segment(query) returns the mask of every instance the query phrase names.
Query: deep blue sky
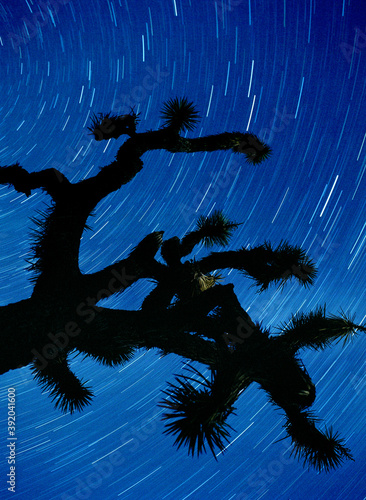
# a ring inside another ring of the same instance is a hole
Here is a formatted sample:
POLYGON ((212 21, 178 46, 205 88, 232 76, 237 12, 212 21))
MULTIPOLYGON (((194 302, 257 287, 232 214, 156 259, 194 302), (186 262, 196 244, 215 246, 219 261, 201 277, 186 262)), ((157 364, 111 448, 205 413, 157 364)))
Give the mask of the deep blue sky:
MULTIPOLYGON (((126 255, 143 236, 155 230, 165 230, 165 237, 182 236, 198 217, 220 208, 232 219, 242 222, 229 248, 283 240, 304 247, 320 268, 314 288, 306 290, 289 283, 281 294, 273 288, 259 296, 238 273, 229 274, 224 282, 234 282, 237 295, 254 320, 273 328, 298 311, 308 311, 326 303, 328 312, 350 311, 359 323, 365 321, 366 161, 366 8, 362 0, 298 0, 294 2, 266 0, 167 0, 163 1, 99 0, 17 0, 0 5, 0 84, 1 90, 0 165, 18 162, 30 172, 56 166, 73 182, 97 173, 100 166, 110 163, 123 140, 97 143, 86 134, 92 112, 127 112, 131 105, 141 114, 140 131, 159 128, 159 110, 166 99, 184 95, 196 103, 202 118, 192 136, 248 129, 268 142, 274 150, 271 159, 258 166, 248 166, 241 157, 225 152, 185 156, 162 151, 144 154, 144 169, 127 185, 101 202, 82 242, 80 261, 83 272, 95 271, 126 255)), ((181 369, 181 359, 172 355, 161 360, 154 352, 138 354, 132 362, 118 370, 103 368, 88 360, 74 362, 75 371, 93 386, 96 396, 92 405, 80 415, 60 415, 24 368, 1 376, 1 435, 6 436, 6 398, 9 385, 17 388, 17 489, 11 498, 44 499, 193 499, 248 500, 261 499, 360 500, 364 498, 365 454, 365 339, 360 336, 344 349, 339 345, 320 353, 308 352, 302 356, 317 387, 316 413, 329 425, 340 431, 356 460, 327 475, 305 470, 289 456, 289 440, 273 443, 284 435, 282 415, 268 404, 265 394, 253 385, 237 402, 237 415, 228 421, 237 431, 225 456, 192 458, 172 447, 173 439, 162 434, 161 411, 156 406, 168 381, 181 369), (113 450, 119 451, 120 464, 112 463, 113 450)), ((0 306, 30 296, 32 288, 25 270, 30 242, 30 218, 49 198, 38 190, 28 198, 3 185, 0 189, 0 306)), ((108 302, 109 307, 137 309, 151 285, 141 282, 125 294, 108 302)), ((1 494, 7 499, 5 443, 1 453, 1 494)))

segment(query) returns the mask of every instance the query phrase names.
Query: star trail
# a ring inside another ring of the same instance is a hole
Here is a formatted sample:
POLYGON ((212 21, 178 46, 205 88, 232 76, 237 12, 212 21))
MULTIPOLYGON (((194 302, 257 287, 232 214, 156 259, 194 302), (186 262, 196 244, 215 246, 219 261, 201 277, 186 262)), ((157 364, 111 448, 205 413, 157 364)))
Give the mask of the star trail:
MULTIPOLYGON (((166 100, 185 96, 196 104, 201 119, 189 138, 229 131, 253 132, 273 148, 273 155, 260 165, 248 165, 241 156, 225 151, 188 154, 153 150, 143 155, 144 167, 131 182, 103 199, 88 222, 92 230, 83 232, 79 266, 84 273, 95 272, 126 256, 146 234, 162 230, 166 239, 191 231, 198 217, 221 209, 232 221, 242 222, 230 242, 230 249, 254 246, 269 241, 275 246, 283 240, 303 248, 319 267, 314 286, 306 289, 291 281, 280 291, 273 286, 260 295, 238 271, 224 271, 224 283, 234 283, 237 296, 251 318, 274 332, 294 314, 326 305, 327 313, 349 312, 359 325, 366 322, 366 25, 366 8, 362 0, 299 0, 295 2, 262 0, 17 0, 0 4, 0 83, 1 89, 0 166, 17 162, 30 172, 56 167, 73 183, 96 174, 99 168, 111 162, 124 139, 96 142, 88 130, 93 113, 140 113, 139 132, 161 127, 160 109, 166 100)), ((175 450, 172 437, 163 434, 162 409, 157 406, 168 383, 183 367, 182 359, 172 354, 161 359, 155 351, 139 351, 130 362, 116 369, 100 366, 88 358, 74 357, 71 367, 80 378, 91 382, 96 397, 83 413, 61 415, 33 379, 28 366, 0 376, 0 433, 2 440, 0 470, 1 498, 53 499, 226 500, 257 500, 261 499, 360 500, 365 497, 365 338, 360 334, 344 347, 341 342, 321 352, 309 351, 300 354, 317 388, 314 413, 341 434, 356 459, 327 474, 305 469, 290 454, 290 442, 283 429, 284 419, 255 384, 240 397, 228 422, 235 430, 226 451, 216 456, 188 457, 186 449, 175 450), (6 412, 8 387, 16 388, 16 493, 7 492, 6 412)), ((26 259, 30 257, 32 218, 51 201, 39 188, 28 197, 1 184, 0 189, 0 306, 30 297, 32 290, 26 259)), ((125 292, 101 301, 105 307, 136 310, 154 284, 142 279, 125 292)), ((207 253, 202 245, 195 254, 198 259, 207 253)))

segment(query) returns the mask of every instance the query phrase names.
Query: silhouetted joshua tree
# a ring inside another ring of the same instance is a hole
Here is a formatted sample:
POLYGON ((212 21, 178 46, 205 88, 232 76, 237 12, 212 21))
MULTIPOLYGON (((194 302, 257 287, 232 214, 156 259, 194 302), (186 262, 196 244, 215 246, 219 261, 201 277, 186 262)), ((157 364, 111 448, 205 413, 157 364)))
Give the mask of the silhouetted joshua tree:
POLYGON ((271 283, 281 286, 294 277, 303 286, 312 285, 316 274, 315 266, 302 249, 283 242, 275 249, 267 242, 256 247, 229 251, 213 252, 199 260, 191 259, 181 262, 200 244, 226 246, 239 223, 231 221, 219 211, 198 219, 196 229, 183 237, 163 241, 163 231, 148 234, 127 257, 95 273, 82 274, 78 265, 80 241, 88 219, 101 199, 130 181, 143 168, 141 158, 145 152, 161 148, 174 153, 226 150, 245 155, 249 164, 259 164, 269 156, 271 149, 253 134, 235 132, 190 139, 179 135, 184 131, 192 131, 199 117, 193 104, 185 98, 168 100, 162 108, 163 127, 155 131, 136 133, 138 118, 133 109, 128 115, 99 114, 93 116, 90 131, 97 141, 129 136, 119 149, 115 161, 101 169, 97 175, 73 184, 57 169, 28 173, 18 164, 0 168, 0 183, 12 185, 16 190, 29 196, 34 189, 40 188, 51 197, 51 204, 33 220, 36 227, 29 268, 34 287, 30 298, 0 308, 3 340, 0 363, 0 373, 30 364, 33 375, 43 388, 48 390, 56 406, 65 412, 81 410, 90 403, 93 396, 91 389, 70 371, 68 359, 72 353, 80 353, 108 366, 117 366, 129 361, 137 349, 158 348, 162 354, 173 353, 206 366, 211 375, 207 378, 191 365, 188 374, 176 376, 176 385, 170 384, 165 393, 167 398, 160 404, 169 411, 163 417, 167 422, 166 432, 176 435, 176 446, 187 445, 190 453, 201 453, 207 444, 214 454, 216 449, 224 451, 229 435, 228 416, 234 412, 235 401, 252 382, 257 382, 266 392, 273 403, 284 410, 286 417, 285 429, 294 446, 293 451, 309 465, 326 470, 337 466, 351 454, 333 431, 320 432, 315 425, 316 419, 307 409, 315 400, 315 387, 297 354, 301 348, 324 349, 334 340, 343 338, 347 341, 357 330, 366 331, 345 316, 327 316, 324 309, 294 317, 275 337, 253 321, 239 303, 232 285, 221 285, 218 270, 235 267, 264 292, 271 283), (123 291, 140 279, 153 280, 157 285, 144 300, 141 309, 136 311, 114 310, 98 306, 99 300, 123 291), (154 258, 160 249, 164 263, 154 258))

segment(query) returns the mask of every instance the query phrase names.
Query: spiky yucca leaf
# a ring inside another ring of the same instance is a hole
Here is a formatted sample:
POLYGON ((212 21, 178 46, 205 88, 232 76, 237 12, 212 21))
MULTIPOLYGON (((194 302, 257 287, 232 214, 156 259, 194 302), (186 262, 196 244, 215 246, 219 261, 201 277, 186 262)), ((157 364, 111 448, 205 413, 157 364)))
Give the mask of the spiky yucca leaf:
POLYGON ((327 429, 323 433, 316 428, 315 424, 318 419, 314 418, 310 412, 302 411, 289 413, 285 428, 286 432, 291 438, 294 447, 291 454, 303 462, 304 466, 312 467, 319 471, 324 470, 327 472, 340 466, 344 460, 348 459, 353 460, 350 450, 344 446, 344 440, 340 439, 338 433, 334 433, 331 428, 327 429))
POLYGON ((248 250, 244 248, 237 251, 239 262, 240 258, 240 253, 242 253, 245 264, 241 271, 248 277, 254 280, 256 286, 260 287, 259 292, 266 290, 271 283, 283 285, 294 276, 300 284, 306 287, 313 285, 317 272, 314 262, 307 256, 305 251, 301 247, 288 244, 287 242, 281 241, 276 249, 268 242, 248 250))
POLYGON ((254 134, 248 133, 243 134, 239 132, 235 134, 232 147, 233 152, 240 154, 245 154, 247 163, 254 164, 259 164, 269 158, 272 153, 272 149, 265 143, 254 134))
POLYGON ((30 219, 35 226, 35 227, 31 229, 30 234, 32 242, 31 247, 31 257, 25 260, 28 264, 27 271, 33 272, 33 276, 30 279, 31 282, 36 282, 39 276, 44 269, 44 260, 47 253, 47 249, 49 246, 49 238, 50 228, 54 211, 54 205, 46 206, 45 210, 36 210, 38 217, 30 217, 30 219))
POLYGON ((343 340, 344 344, 351 340, 358 331, 366 332, 366 327, 358 325, 342 311, 340 316, 332 315, 327 316, 325 305, 307 313, 299 313, 293 316, 289 322, 280 326, 281 333, 279 339, 285 342, 295 349, 308 348, 316 350, 322 350, 330 346, 333 341, 339 341, 343 340))
POLYGON ((103 113, 93 114, 91 126, 88 129, 94 137, 96 141, 107 140, 112 138, 116 139, 124 134, 132 136, 136 131, 136 127, 139 121, 137 113, 136 115, 132 108, 130 113, 125 115, 120 115, 108 113, 103 113))
POLYGON ((164 103, 161 112, 161 117, 164 119, 163 126, 171 128, 178 131, 192 131, 199 121, 199 115, 195 108, 193 102, 188 102, 188 98, 184 97, 182 98, 177 98, 171 99, 164 103))
POLYGON ((135 353, 135 346, 128 344, 124 344, 117 338, 113 338, 109 337, 107 341, 104 339, 100 339, 96 336, 88 341, 84 338, 83 343, 80 349, 78 349, 80 353, 85 355, 83 358, 90 357, 95 361, 105 366, 116 367, 124 364, 132 359, 135 353))
POLYGON ((177 385, 169 383, 169 390, 163 391, 168 397, 158 405, 171 411, 162 415, 162 419, 167 421, 165 433, 177 436, 174 444, 178 449, 182 446, 188 446, 188 453, 194 456, 195 452, 199 455, 206 451, 206 442, 215 458, 215 447, 224 452, 225 447, 224 443, 229 441, 229 429, 233 429, 226 422, 228 415, 234 411, 234 407, 230 405, 224 405, 211 395, 211 391, 213 382, 208 380, 196 369, 190 366, 189 370, 199 379, 184 375, 176 376, 177 385), (200 383, 201 387, 198 391, 191 383, 200 383))
POLYGON ((198 218, 196 226, 198 235, 201 241, 203 241, 206 247, 210 247, 215 244, 225 246, 228 244, 233 232, 241 223, 236 223, 232 221, 220 211, 214 211, 209 217, 201 216, 198 218))
POLYGON ((87 405, 91 404, 93 394, 88 387, 71 372, 66 357, 63 356, 50 360, 45 368, 41 369, 36 361, 33 364, 31 370, 35 380, 39 383, 43 390, 50 391, 50 396, 55 405, 55 408, 60 410, 65 413, 70 410, 71 415, 75 410, 82 411, 87 405))

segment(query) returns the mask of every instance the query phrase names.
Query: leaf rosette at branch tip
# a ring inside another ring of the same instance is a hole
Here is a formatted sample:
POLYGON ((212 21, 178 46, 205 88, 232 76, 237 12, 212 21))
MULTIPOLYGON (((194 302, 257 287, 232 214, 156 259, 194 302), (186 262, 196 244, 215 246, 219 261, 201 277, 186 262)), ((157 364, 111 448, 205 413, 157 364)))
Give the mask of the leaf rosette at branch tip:
POLYGON ((176 380, 179 385, 169 384, 169 388, 163 393, 169 396, 158 405, 171 411, 162 415, 162 419, 168 421, 165 425, 166 429, 163 433, 177 435, 174 445, 179 449, 182 445, 188 447, 188 454, 199 456, 202 452, 206 452, 206 443, 216 459, 216 448, 223 452, 230 437, 229 430, 233 429, 226 421, 227 417, 236 409, 230 404, 226 405, 212 395, 213 379, 209 380, 195 368, 190 367, 186 369, 197 377, 185 375, 177 375, 176 380), (196 383, 200 385, 199 389, 195 388, 196 383))
POLYGON ((227 246, 234 230, 243 223, 239 223, 233 222, 220 211, 216 210, 209 216, 200 216, 197 221, 196 225, 198 233, 203 236, 202 237, 204 245, 208 248, 214 245, 227 246))
POLYGON ((289 411, 287 415, 287 421, 284 427, 288 435, 292 441, 293 449, 291 455, 298 459, 303 461, 304 466, 312 467, 319 472, 323 470, 327 472, 340 466, 345 459, 354 460, 349 449, 344 446, 344 440, 340 438, 339 433, 333 431, 332 428, 326 428, 324 432, 319 431, 314 424, 320 420, 315 418, 311 412, 307 411, 296 411, 298 412, 289 411))
POLYGON ((243 248, 238 251, 238 255, 242 252, 245 257, 246 265, 242 271, 244 275, 252 279, 259 288, 259 292, 262 292, 268 288, 270 283, 277 284, 283 287, 288 280, 294 277, 302 286, 307 287, 313 285, 317 273, 317 269, 313 260, 309 258, 304 250, 297 246, 291 245, 282 240, 275 249, 269 241, 250 249, 243 248))
POLYGON ((123 134, 131 136, 135 134, 137 125, 140 120, 138 119, 139 114, 136 114, 132 108, 130 113, 125 115, 119 115, 110 113, 103 113, 93 114, 91 126, 88 129, 94 137, 96 141, 107 140, 112 138, 117 139, 123 134))
POLYGON ((254 134, 250 133, 244 133, 237 132, 233 133, 234 137, 232 140, 232 149, 234 153, 245 154, 247 163, 254 164, 260 164, 271 156, 272 150, 270 146, 269 146, 254 134))
POLYGON ((16 191, 26 194, 27 198, 31 193, 31 191, 28 184, 29 180, 29 174, 26 170, 22 168, 18 162, 8 166, 4 166, 0 168, 0 183, 4 184, 8 184, 9 187, 13 186, 16 191))
POLYGON ((60 353, 61 355, 49 361, 45 367, 40 367, 38 358, 34 360, 31 369, 34 379, 38 382, 43 390, 50 391, 49 395, 54 403, 56 409, 59 408, 63 413, 70 412, 71 414, 75 411, 82 411, 86 406, 90 405, 93 398, 93 394, 90 389, 85 383, 78 379, 70 369, 65 355, 60 353))
POLYGON ((343 340, 343 345, 353 340, 358 331, 362 332, 366 332, 366 327, 354 323, 354 318, 349 318, 342 310, 339 316, 326 314, 326 307, 319 306, 316 310, 305 313, 301 312, 291 317, 290 321, 279 326, 280 333, 278 335, 279 341, 288 344, 290 348, 297 351, 302 348, 307 348, 319 351, 328 347, 334 342, 339 342, 343 340))
POLYGON ((164 103, 161 112, 161 116, 164 120, 163 127, 168 127, 178 132, 181 131, 192 131, 198 122, 200 117, 195 107, 193 102, 188 102, 188 98, 185 97, 181 98, 177 98, 171 99, 164 103))

